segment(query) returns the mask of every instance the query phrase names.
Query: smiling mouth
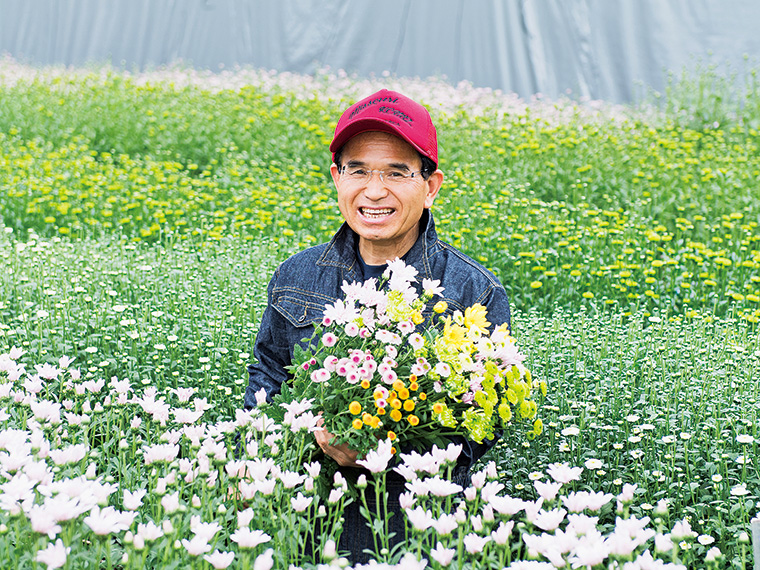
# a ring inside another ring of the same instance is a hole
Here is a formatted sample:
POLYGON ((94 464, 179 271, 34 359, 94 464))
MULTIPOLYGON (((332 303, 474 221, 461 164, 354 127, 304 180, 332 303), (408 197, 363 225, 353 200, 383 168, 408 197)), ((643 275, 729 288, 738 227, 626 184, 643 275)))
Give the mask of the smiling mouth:
POLYGON ((392 214, 395 210, 391 208, 367 208, 363 207, 358 209, 362 216, 368 219, 373 220, 378 220, 388 216, 392 214))

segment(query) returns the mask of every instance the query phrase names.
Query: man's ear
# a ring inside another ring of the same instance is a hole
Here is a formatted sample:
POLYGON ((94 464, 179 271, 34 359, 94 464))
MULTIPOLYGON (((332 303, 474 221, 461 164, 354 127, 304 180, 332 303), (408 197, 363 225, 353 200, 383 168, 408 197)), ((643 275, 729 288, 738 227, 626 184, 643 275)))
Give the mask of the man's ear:
POLYGON ((339 170, 336 164, 332 163, 330 167, 330 171, 334 184, 337 188, 339 176, 339 170))
POLYGON ((441 170, 434 171, 426 181, 427 190, 424 207, 429 208, 431 207, 442 185, 445 176, 441 170))

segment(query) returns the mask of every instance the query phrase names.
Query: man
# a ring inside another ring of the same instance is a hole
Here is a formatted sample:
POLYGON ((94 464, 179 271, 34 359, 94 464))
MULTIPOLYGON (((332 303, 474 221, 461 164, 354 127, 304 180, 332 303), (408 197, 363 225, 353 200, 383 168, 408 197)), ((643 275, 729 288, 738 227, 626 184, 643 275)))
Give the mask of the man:
MULTIPOLYGON (((423 106, 396 92, 382 90, 348 107, 338 122, 330 149, 333 159, 330 171, 337 191, 338 205, 345 222, 329 243, 319 245, 298 253, 287 260, 276 270, 268 288, 268 304, 263 315, 254 350, 256 362, 248 367, 250 378, 244 401, 246 409, 255 406, 255 393, 263 387, 270 399, 289 378, 284 368, 291 363, 294 345, 311 336, 315 324, 321 321, 325 305, 343 297, 341 284, 381 276, 388 261, 398 257, 418 269, 418 278, 440 279, 448 311, 463 310, 477 302, 487 307, 489 321, 495 325, 510 321, 509 303, 504 288, 489 271, 451 246, 438 239, 430 210, 443 183, 444 175, 438 168, 437 132, 428 112, 423 106)), ((366 560, 360 551, 373 543, 353 503, 347 508, 341 546, 350 548, 355 555, 354 563, 366 560)), ((314 434, 322 450, 347 470, 360 469, 356 463, 357 454, 346 445, 331 446, 332 435, 323 430, 314 434)), ((464 448, 455 479, 466 483, 468 468, 490 447, 462 440, 464 448)), ((389 508, 399 511, 398 496, 403 490, 403 480, 392 472, 388 474, 389 508)), ((396 541, 403 539, 403 517, 398 511, 391 521, 397 533, 396 541)), ((423 313, 427 319, 432 313, 432 301, 423 313)))

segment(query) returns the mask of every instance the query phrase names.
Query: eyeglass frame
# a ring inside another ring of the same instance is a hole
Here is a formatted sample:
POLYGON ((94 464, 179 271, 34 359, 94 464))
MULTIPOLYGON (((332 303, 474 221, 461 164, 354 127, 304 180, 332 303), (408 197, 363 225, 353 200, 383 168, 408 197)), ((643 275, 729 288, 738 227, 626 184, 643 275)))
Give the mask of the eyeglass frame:
MULTIPOLYGON (((376 172, 379 175, 381 182, 385 184, 404 184, 416 178, 424 180, 425 170, 412 171, 407 174, 399 169, 390 169, 386 170, 380 169, 362 169, 366 171, 366 175, 362 181, 354 179, 359 182, 369 183, 376 172), (394 181, 391 177, 388 182, 385 181, 384 174, 388 172, 396 172, 403 175, 403 178, 394 181)), ((339 168, 339 173, 342 177, 347 174, 348 165, 344 165, 339 168)))

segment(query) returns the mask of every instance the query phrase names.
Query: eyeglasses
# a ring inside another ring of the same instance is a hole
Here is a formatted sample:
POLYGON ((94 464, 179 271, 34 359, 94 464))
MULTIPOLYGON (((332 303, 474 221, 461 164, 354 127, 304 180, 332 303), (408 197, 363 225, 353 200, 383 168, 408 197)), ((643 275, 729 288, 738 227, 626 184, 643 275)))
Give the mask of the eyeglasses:
POLYGON ((400 187, 410 183, 415 179, 421 179, 424 171, 406 172, 398 169, 380 170, 372 170, 364 168, 349 168, 345 166, 340 169, 341 178, 352 185, 367 184, 369 183, 374 173, 379 175, 381 182, 390 187, 400 187))

